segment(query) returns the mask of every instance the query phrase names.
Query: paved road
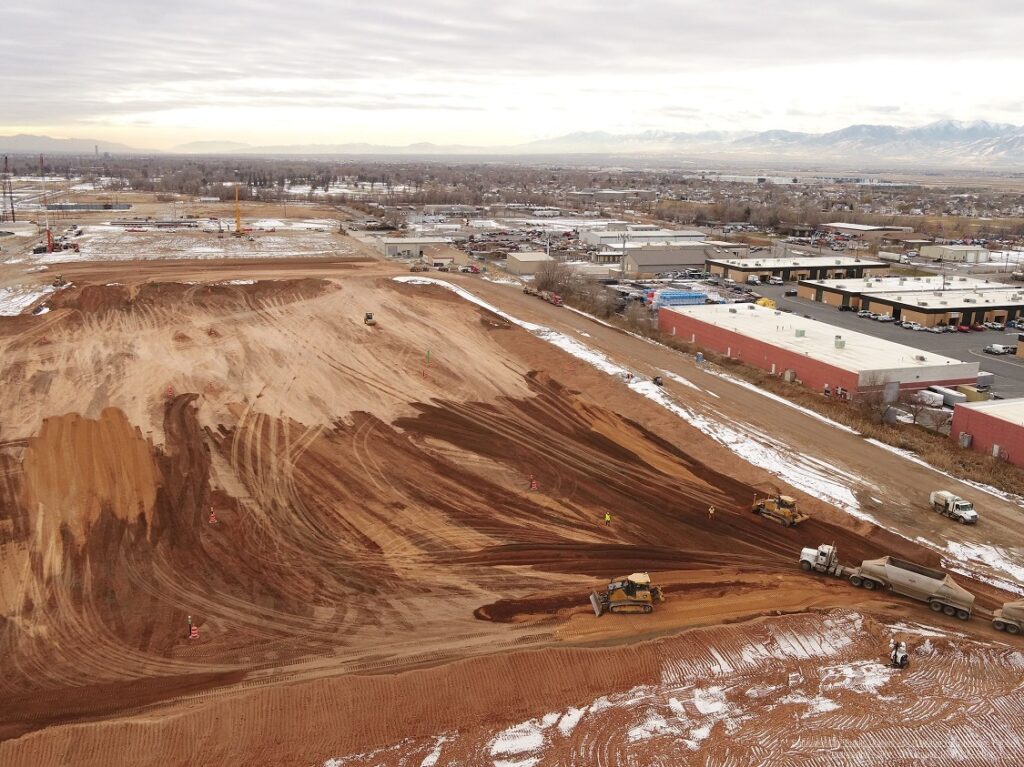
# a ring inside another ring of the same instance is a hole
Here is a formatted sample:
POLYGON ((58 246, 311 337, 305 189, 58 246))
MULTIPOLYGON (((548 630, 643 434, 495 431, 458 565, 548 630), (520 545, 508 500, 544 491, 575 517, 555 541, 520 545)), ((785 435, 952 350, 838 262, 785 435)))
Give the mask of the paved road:
POLYGON ((827 322, 842 329, 852 330, 964 361, 981 363, 981 369, 996 375, 993 391, 1004 397, 1024 397, 1024 359, 1009 355, 1001 356, 985 354, 982 350, 984 346, 994 343, 1009 345, 1017 345, 1017 331, 1009 330, 1005 332, 988 330, 968 333, 947 333, 939 334, 912 331, 898 326, 894 323, 881 323, 857 316, 856 312, 841 312, 832 306, 797 297, 784 297, 783 292, 794 287, 795 283, 789 283, 784 286, 761 285, 755 291, 776 301, 779 307, 790 309, 796 314, 808 315, 813 319, 827 322))

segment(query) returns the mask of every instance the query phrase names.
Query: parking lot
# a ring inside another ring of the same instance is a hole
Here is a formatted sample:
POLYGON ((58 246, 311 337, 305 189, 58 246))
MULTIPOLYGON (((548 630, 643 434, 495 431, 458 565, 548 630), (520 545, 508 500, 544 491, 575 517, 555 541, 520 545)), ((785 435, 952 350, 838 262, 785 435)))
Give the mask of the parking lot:
POLYGON ((895 323, 882 323, 857 316, 856 312, 841 312, 832 306, 797 297, 784 297, 784 291, 795 288, 795 283, 788 283, 782 286, 762 285, 755 288, 756 293, 775 300, 780 309, 789 309, 798 314, 831 324, 840 329, 853 330, 887 340, 968 362, 980 362, 981 370, 995 374, 994 393, 1005 398, 1024 397, 1024 359, 1009 355, 990 355, 982 351, 985 346, 991 344, 1017 345, 1018 331, 1010 329, 1003 331, 984 330, 967 333, 945 333, 939 334, 902 328, 895 323))

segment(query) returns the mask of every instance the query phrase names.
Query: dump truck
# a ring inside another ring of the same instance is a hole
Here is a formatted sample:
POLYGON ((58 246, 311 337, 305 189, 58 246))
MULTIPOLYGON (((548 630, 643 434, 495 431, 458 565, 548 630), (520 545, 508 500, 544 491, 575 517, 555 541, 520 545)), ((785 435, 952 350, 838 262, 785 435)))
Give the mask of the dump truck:
POLYGON ((935 491, 930 494, 930 502, 934 510, 939 513, 963 524, 975 524, 978 520, 978 515, 974 508, 972 503, 948 491, 935 491))
POLYGON ((596 616, 599 617, 606 612, 619 613, 652 613, 654 602, 664 602, 664 597, 660 587, 652 585, 648 573, 634 573, 611 581, 603 592, 593 591, 590 595, 590 601, 596 616))
POLYGON ((539 295, 539 291, 531 285, 524 285, 523 290, 524 294, 536 296, 539 295))
POLYGON ((1008 633, 1016 635, 1024 631, 1024 600, 1019 600, 1014 602, 1008 602, 994 612, 992 624, 995 629, 1001 631, 1005 630, 1008 633))
POLYGON ((776 493, 773 497, 759 498, 755 496, 751 509, 752 512, 790 528, 810 518, 808 514, 800 512, 795 498, 776 493))
POLYGON ((890 556, 864 561, 857 567, 846 567, 839 562, 835 545, 823 544, 816 549, 810 548, 801 549, 800 565, 803 570, 820 572, 838 577, 846 577, 852 585, 872 590, 881 588, 928 603, 932 610, 964 620, 970 619, 976 597, 961 587, 947 573, 890 556))

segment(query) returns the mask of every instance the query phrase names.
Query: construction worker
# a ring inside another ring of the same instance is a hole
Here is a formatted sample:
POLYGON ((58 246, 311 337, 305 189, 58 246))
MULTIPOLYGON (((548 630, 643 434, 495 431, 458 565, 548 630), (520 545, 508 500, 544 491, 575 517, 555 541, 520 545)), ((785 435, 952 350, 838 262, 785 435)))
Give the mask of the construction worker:
POLYGON ((713 505, 711 505, 708 510, 709 520, 713 520, 714 518, 715 513, 715 509, 713 505))
POLYGON ((606 512, 604 516, 604 522, 605 526, 611 526, 612 516, 610 512, 606 512))

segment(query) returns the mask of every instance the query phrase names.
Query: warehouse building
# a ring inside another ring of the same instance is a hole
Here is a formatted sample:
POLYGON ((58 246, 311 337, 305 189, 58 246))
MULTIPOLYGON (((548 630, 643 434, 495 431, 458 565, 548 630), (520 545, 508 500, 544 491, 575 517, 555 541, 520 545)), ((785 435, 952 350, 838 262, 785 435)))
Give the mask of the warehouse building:
POLYGON ((987 263, 990 259, 991 253, 985 247, 965 245, 926 245, 920 248, 921 257, 944 261, 967 263, 987 263))
POLYGON ((637 277, 698 267, 702 269, 707 258, 715 252, 714 248, 702 242, 662 242, 658 243, 627 243, 622 260, 622 269, 624 276, 637 277))
POLYGON ((787 280, 830 279, 835 278, 859 278, 869 275, 885 273, 891 265, 884 262, 848 257, 821 256, 817 257, 774 258, 760 259, 730 259, 710 258, 706 260, 706 267, 710 274, 742 282, 752 275, 757 276, 763 281, 772 276, 787 280))
POLYGON ((652 229, 644 227, 637 227, 620 230, 595 230, 583 232, 580 237, 582 243, 599 248, 606 246, 611 247, 621 247, 624 242, 642 244, 687 242, 702 241, 706 236, 703 232, 695 230, 674 230, 652 229))
POLYGON ((1013 286, 980 279, 959 276, 947 277, 930 275, 914 277, 907 276, 871 277, 855 279, 803 280, 798 283, 799 296, 833 306, 851 306, 856 309, 864 308, 862 298, 864 294, 880 295, 885 293, 904 294, 917 292, 928 293, 943 291, 953 292, 1003 288, 1008 289, 1013 286))
POLYGON ((424 256, 424 249, 431 246, 440 246, 450 244, 451 238, 435 237, 409 237, 407 238, 381 238, 382 246, 386 257, 393 257, 418 258, 424 256))
POLYGON ((524 252, 510 252, 507 257, 506 268, 510 272, 517 275, 533 275, 537 273, 545 263, 555 261, 552 257, 541 251, 528 251, 524 252))
POLYGON ((954 408, 950 437, 964 446, 979 452, 1000 457, 1017 466, 1024 466, 1024 399, 958 403, 954 408))
POLYGON ((836 326, 751 304, 736 305, 716 304, 702 306, 663 308, 659 311, 659 329, 697 346, 744 362, 819 391, 834 393, 840 390, 852 397, 863 391, 884 388, 894 396, 901 390, 917 390, 937 385, 948 386, 976 382, 979 370, 979 363, 966 363, 853 331, 844 331, 838 336, 836 326))
POLYGON ((863 309, 882 314, 891 314, 896 320, 916 322, 927 327, 938 325, 970 325, 988 322, 1004 323, 1024 316, 1024 290, 1012 288, 998 288, 970 291, 937 291, 926 293, 867 293, 862 296, 860 305, 863 309))
POLYGON ((822 225, 822 230, 852 237, 858 237, 866 239, 879 239, 886 234, 896 232, 913 232, 913 227, 872 225, 838 222, 834 222, 822 225))

